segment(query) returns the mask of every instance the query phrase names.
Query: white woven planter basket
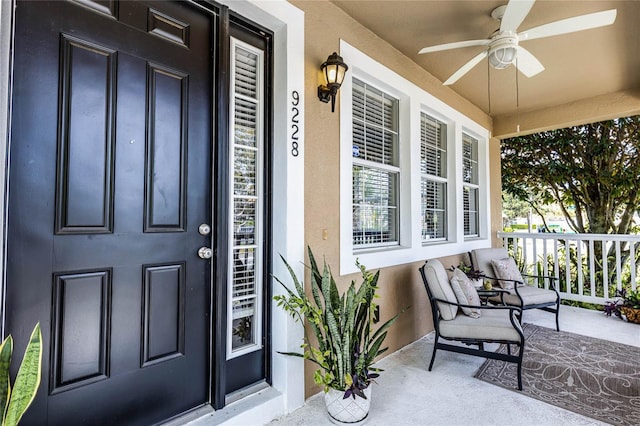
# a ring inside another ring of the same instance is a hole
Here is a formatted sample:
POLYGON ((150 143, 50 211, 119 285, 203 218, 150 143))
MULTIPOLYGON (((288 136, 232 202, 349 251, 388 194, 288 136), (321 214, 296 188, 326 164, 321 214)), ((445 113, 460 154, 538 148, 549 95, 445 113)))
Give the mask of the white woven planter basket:
POLYGON ((344 391, 340 391, 330 388, 328 392, 324 394, 326 407, 331 421, 337 424, 342 424, 355 425, 362 424, 367 417, 369 412, 371 399, 371 385, 363 391, 367 398, 366 400, 356 395, 355 399, 351 396, 343 400, 344 391))

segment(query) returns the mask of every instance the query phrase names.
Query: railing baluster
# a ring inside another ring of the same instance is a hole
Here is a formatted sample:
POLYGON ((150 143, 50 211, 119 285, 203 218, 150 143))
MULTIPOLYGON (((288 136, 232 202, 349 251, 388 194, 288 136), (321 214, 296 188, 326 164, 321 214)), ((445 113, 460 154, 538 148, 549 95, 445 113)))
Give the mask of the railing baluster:
POLYGON ((572 280, 570 266, 570 247, 569 240, 565 239, 564 243, 565 247, 565 283, 566 287, 565 291, 569 294, 572 294, 572 285, 571 287, 572 280))
POLYGON ((636 288, 636 272, 635 251, 635 242, 631 241, 630 243, 629 241, 630 249, 630 277, 632 289, 635 290, 636 288))
POLYGON ((615 241, 616 261, 616 278, 617 288, 618 290, 622 288, 621 271, 621 252, 620 241, 615 241))
POLYGON ((538 274, 537 269, 537 261, 538 263, 537 251, 538 239, 534 238, 533 240, 532 238, 532 262, 531 262, 533 266, 531 274, 532 272, 533 276, 538 274))
POLYGON ((589 256, 590 274, 590 296, 596 297, 595 276, 595 256, 594 241, 589 239, 589 251, 588 258, 589 256))
POLYGON ((603 297, 607 299, 609 292, 608 265, 606 241, 604 238, 602 241, 602 256, 603 266, 602 268, 603 272, 602 277, 603 275, 603 297))
MULTIPOLYGON (((548 268, 548 260, 547 258, 548 254, 547 252, 548 242, 547 238, 542 240, 543 244, 543 263, 542 261, 543 269, 543 273, 544 277, 549 275, 548 268)), ((544 283, 544 288, 547 289, 549 288, 549 281, 546 277, 543 281, 544 283)))
POLYGON ((554 277, 556 278, 556 282, 558 291, 561 291, 560 284, 559 264, 558 239, 554 238, 553 243, 554 241, 554 277))
POLYGON ((577 239, 576 242, 577 242, 576 247, 577 263, 576 261, 577 269, 578 291, 578 295, 584 296, 583 282, 582 259, 582 240, 577 239))

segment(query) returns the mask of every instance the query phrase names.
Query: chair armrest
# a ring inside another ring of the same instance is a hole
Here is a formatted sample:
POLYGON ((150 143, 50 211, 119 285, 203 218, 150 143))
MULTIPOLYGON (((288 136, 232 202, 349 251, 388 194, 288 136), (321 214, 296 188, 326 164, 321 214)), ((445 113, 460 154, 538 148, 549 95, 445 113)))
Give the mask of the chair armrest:
POLYGON ((557 293, 559 298, 559 293, 554 283, 555 281, 559 281, 559 278, 553 276, 535 275, 523 274, 522 273, 523 277, 535 278, 539 278, 548 279, 549 281, 550 288, 557 293))
POLYGON ((540 278, 549 279, 555 281, 559 281, 559 278, 554 276, 539 275, 523 274, 522 275, 523 277, 540 278))
MULTIPOLYGON (((521 314, 522 310, 520 307, 512 305, 469 305, 451 302, 446 300, 434 297, 432 300, 437 302, 455 306, 462 307, 485 310, 500 309, 505 310, 516 311, 521 314)), ((505 292, 509 292, 505 290, 505 292)))

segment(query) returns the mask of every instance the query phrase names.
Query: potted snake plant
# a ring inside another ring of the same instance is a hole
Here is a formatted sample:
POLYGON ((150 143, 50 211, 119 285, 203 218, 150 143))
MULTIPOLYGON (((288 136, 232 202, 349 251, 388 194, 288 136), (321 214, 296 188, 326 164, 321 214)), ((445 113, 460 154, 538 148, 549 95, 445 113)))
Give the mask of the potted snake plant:
POLYGON ((308 321, 301 353, 283 351, 284 355, 301 357, 315 363, 318 368, 314 374, 314 382, 323 387, 328 412, 334 422, 347 424, 361 421, 368 415, 371 391, 370 385, 382 370, 373 366, 374 360, 389 348, 382 346, 389 328, 398 317, 399 313, 376 328, 377 318, 377 306, 374 301, 380 272, 372 273, 357 262, 362 278, 360 285, 353 281, 344 293, 339 291, 330 269, 325 261, 321 272, 310 248, 308 248, 311 275, 310 296, 305 291, 303 285, 286 260, 282 258, 292 278, 294 289, 290 288, 279 279, 275 278, 285 289, 285 294, 274 296, 276 303, 299 322, 308 321), (313 340, 308 333, 313 333, 313 340))
POLYGON ((42 345, 42 336, 39 323, 37 323, 32 332, 13 385, 11 387, 9 372, 13 349, 13 340, 11 335, 7 336, 0 345, 0 417, 2 426, 16 426, 34 399, 41 379, 42 345))

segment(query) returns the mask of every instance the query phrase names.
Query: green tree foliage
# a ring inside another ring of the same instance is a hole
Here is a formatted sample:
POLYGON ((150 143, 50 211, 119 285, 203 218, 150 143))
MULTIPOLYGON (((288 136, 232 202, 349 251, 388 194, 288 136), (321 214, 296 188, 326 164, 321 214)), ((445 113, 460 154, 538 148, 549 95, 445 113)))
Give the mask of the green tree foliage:
POLYGON ((540 197, 544 203, 558 203, 570 227, 577 233, 622 234, 630 233, 634 225, 633 216, 640 206, 640 115, 533 134, 503 140, 501 145, 502 153, 502 183, 504 191, 522 201, 540 197))
MULTIPOLYGON (((541 200, 543 204, 555 203, 559 206, 569 226, 577 233, 628 234, 635 232, 634 215, 640 207, 640 116, 636 116, 577 126, 508 139, 502 141, 502 167, 503 191, 522 200, 541 200)), ((591 273, 595 274, 596 295, 604 295, 603 281, 608 280, 610 293, 617 281, 615 245, 611 245, 605 254, 603 245, 597 244, 586 257, 579 258, 573 249, 565 253, 571 265, 571 277, 560 277, 567 287, 576 285, 578 268, 582 270, 582 275, 588 283, 591 273), (591 271, 587 257, 595 261, 595 269, 591 271)), ((623 265, 631 254, 629 244, 620 247, 623 265)), ((624 286, 629 286, 629 271, 625 268, 621 273, 624 286)), ((640 254, 636 252, 636 265, 640 260, 640 254)))
POLYGON ((503 213, 508 219, 512 219, 526 217, 528 216, 531 205, 525 200, 515 197, 511 194, 503 191, 502 198, 503 203, 502 207, 503 213))

